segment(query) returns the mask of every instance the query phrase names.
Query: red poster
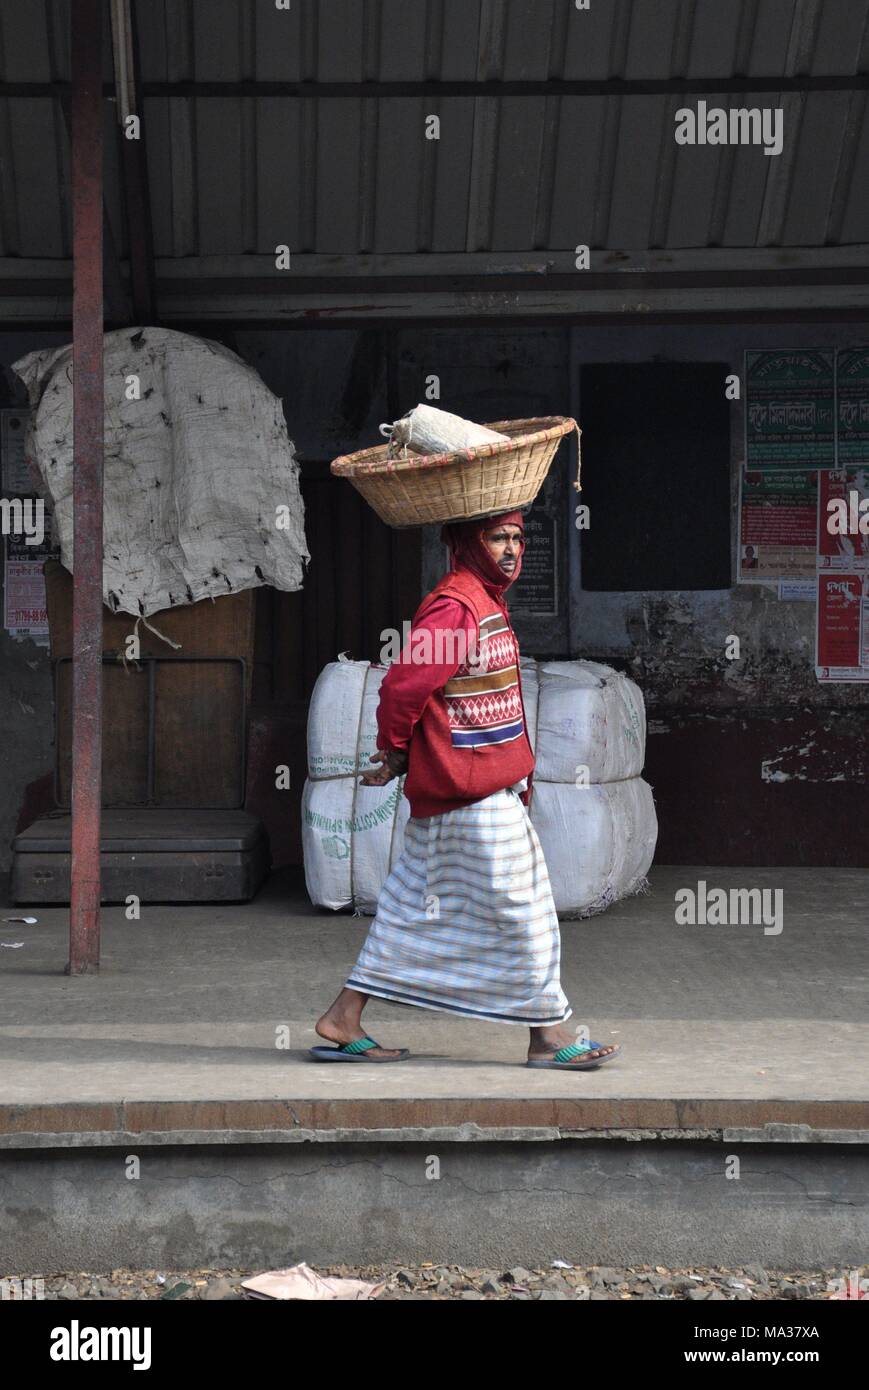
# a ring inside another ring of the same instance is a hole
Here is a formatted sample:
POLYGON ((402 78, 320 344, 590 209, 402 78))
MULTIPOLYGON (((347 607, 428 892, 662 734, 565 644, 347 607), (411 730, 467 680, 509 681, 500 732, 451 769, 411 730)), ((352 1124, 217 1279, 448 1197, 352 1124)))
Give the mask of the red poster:
POLYGON ((819 681, 869 680, 869 667, 866 663, 867 614, 869 610, 869 574, 826 573, 818 575, 816 674, 819 681))
POLYGON ((855 469, 832 472, 821 471, 819 475, 818 492, 817 549, 819 569, 852 571, 869 565, 869 469, 855 469))

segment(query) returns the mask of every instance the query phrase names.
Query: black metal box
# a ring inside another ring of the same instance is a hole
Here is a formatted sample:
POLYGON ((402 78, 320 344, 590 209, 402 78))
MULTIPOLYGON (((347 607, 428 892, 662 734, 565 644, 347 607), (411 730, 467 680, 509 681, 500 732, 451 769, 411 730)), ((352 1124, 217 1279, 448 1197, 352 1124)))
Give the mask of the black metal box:
MULTIPOLYGON (((104 903, 123 903, 133 894, 142 902, 225 902, 250 900, 261 885, 269 866, 268 842, 260 819, 244 810, 171 810, 152 808, 106 809, 102 813, 101 896, 104 903)), ((57 814, 41 818, 14 839, 11 896, 15 903, 68 903, 70 895, 70 857, 71 815, 57 814)))

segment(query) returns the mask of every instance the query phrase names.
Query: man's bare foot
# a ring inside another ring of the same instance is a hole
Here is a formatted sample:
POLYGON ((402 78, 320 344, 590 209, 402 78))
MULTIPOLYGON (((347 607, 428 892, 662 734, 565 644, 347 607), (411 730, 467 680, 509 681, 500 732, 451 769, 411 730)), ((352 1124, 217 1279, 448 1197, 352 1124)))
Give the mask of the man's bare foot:
MULTIPOLYGON (((341 1045, 360 1039, 367 1036, 358 1017, 354 1019, 348 1015, 335 1014, 330 1008, 316 1023, 315 1030, 319 1036, 331 1042, 341 1045)), ((402 1054, 400 1049, 385 1049, 378 1047, 369 1049, 365 1053, 366 1058, 393 1058, 402 1054)))
MULTIPOLYGON (((551 1057, 562 1048, 580 1041, 575 1033, 563 1024, 549 1028, 539 1028, 531 1029, 531 1040, 528 1053, 528 1060, 541 1059, 551 1057)), ((600 1048, 585 1052, 573 1060, 562 1064, 568 1067, 575 1065, 580 1069, 595 1059, 609 1056, 620 1051, 619 1045, 602 1045, 600 1048)))

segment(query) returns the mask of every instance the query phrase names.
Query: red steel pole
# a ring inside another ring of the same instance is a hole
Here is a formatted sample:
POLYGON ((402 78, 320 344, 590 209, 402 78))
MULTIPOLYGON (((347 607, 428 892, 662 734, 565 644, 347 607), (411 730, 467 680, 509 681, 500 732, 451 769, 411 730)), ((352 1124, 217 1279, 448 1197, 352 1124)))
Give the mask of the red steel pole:
POLYGON ((73 438, 74 496, 72 820, 69 974, 93 973, 99 970, 102 708, 103 427, 104 402, 103 347, 102 0, 73 0, 71 17, 73 264, 73 438))

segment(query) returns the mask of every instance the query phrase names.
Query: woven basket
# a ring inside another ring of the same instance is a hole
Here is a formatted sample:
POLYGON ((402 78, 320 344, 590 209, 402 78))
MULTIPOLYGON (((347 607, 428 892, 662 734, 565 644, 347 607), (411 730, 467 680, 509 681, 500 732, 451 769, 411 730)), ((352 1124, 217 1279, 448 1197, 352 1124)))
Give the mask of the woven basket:
POLYGON ((396 529, 489 516, 529 505, 539 493, 562 437, 579 428, 573 418, 556 416, 494 422, 488 428, 510 436, 510 441, 483 444, 452 453, 388 458, 389 445, 377 446, 335 459, 330 465, 333 475, 348 479, 385 523, 396 529))

